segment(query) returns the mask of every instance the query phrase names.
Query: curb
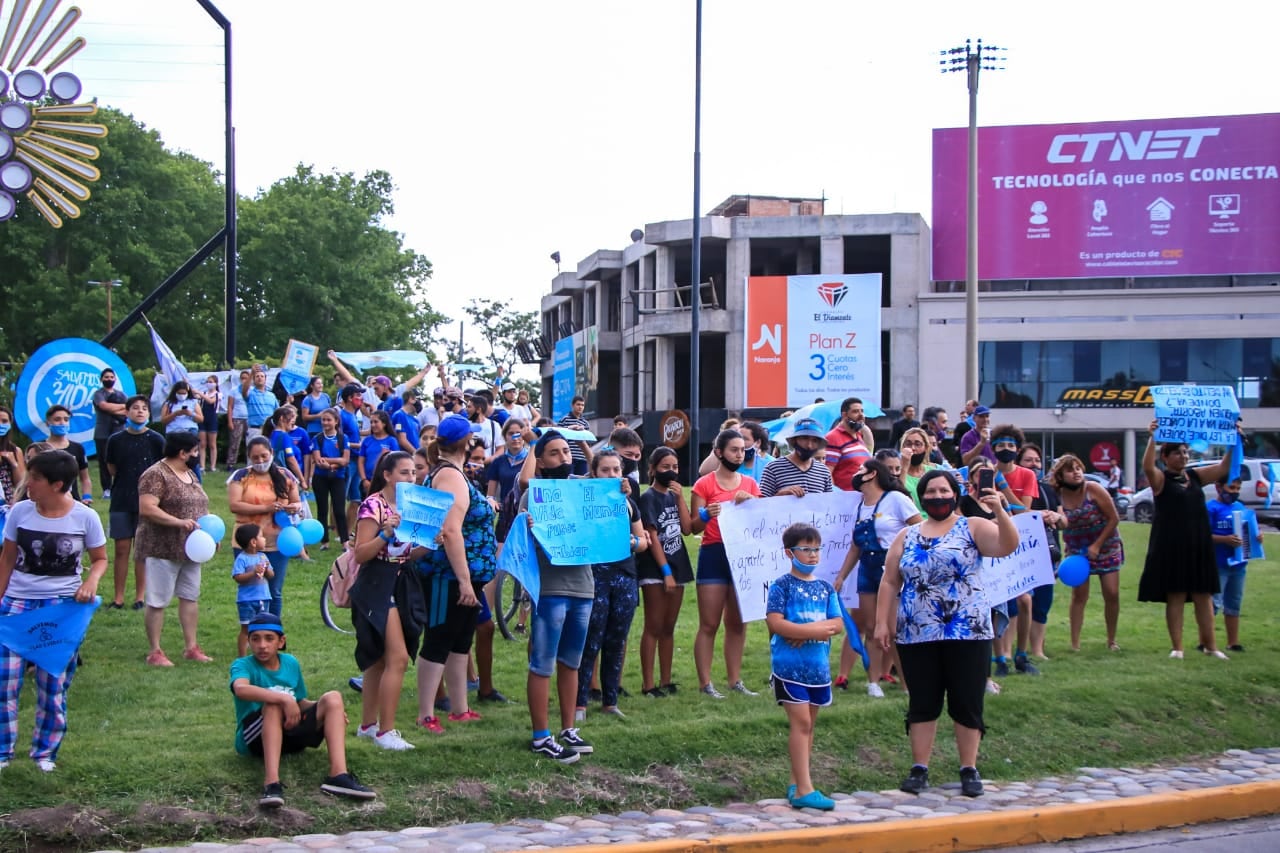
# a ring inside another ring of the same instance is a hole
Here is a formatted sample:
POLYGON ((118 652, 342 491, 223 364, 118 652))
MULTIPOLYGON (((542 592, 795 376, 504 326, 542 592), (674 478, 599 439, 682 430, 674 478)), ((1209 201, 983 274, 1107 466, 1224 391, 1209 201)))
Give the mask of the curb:
POLYGON ((777 853, 799 849, 819 853, 843 853, 852 849, 866 853, 969 851, 1143 831, 1280 813, 1280 781, 1231 785, 1201 790, 1141 796, 1122 800, 1021 809, 1017 808, 972 815, 926 817, 847 826, 720 836, 706 840, 674 839, 615 845, 583 845, 572 850, 606 853, 738 853, 777 853))

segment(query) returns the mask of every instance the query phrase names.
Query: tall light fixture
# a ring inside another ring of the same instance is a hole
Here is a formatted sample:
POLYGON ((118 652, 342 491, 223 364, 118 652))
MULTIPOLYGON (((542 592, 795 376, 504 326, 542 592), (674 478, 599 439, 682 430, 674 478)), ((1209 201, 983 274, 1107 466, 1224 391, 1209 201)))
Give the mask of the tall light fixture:
POLYGON ((90 286, 100 286, 104 288, 106 292, 106 323, 108 334, 113 327, 112 308, 112 288, 122 287, 123 281, 116 279, 112 280, 91 280, 86 283, 90 286))
POLYGON ((969 97, 966 240, 965 391, 966 399, 979 399, 978 365, 978 208, 977 179, 978 175, 977 100, 980 71, 985 70, 1004 70, 1004 54, 1008 49, 985 44, 979 39, 974 43, 968 38, 964 45, 940 51, 942 57, 939 61, 942 73, 966 71, 969 97))
POLYGON ((691 270, 692 287, 690 361, 691 380, 690 387, 690 471, 696 471, 700 462, 700 372, 701 242, 700 201, 700 129, 701 83, 702 9, 702 0, 695 0, 696 10, 695 35, 695 100, 693 168, 693 216, 691 246, 692 251, 691 270))

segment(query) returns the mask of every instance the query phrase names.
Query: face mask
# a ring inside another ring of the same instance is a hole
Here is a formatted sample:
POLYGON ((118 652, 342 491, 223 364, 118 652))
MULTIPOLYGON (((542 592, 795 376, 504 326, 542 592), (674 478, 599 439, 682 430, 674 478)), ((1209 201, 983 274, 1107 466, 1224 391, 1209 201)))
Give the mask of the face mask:
POLYGON ((253 463, 249 466, 254 472, 262 474, 268 473, 271 469, 273 463, 269 461, 267 462, 253 463))
POLYGON ((1227 492, 1223 492, 1220 496, 1220 501, 1225 504, 1230 504, 1234 503, 1239 499, 1240 495, 1239 493, 1227 492))
POLYGON ((740 462, 732 462, 726 458, 721 457, 720 462, 722 467, 729 472, 736 472, 741 467, 742 463, 740 462))
POLYGON ((863 481, 861 475, 857 475, 852 478, 851 483, 851 489, 855 491, 861 491, 863 485, 863 481))
POLYGON ((186 460, 186 464, 188 468, 193 469, 197 468, 199 465, 199 457, 188 457, 186 460))
POLYGON ((566 463, 562 465, 541 469, 541 474, 543 478, 550 479, 568 479, 572 470, 572 463, 566 463))
POLYGON ((622 468, 623 477, 629 477, 637 472, 638 464, 636 460, 625 458, 621 458, 622 468))
POLYGON ((68 424, 57 424, 55 425, 50 425, 49 429, 51 434, 57 436, 64 436, 69 434, 70 428, 68 424))
POLYGON ((672 470, 664 470, 666 471, 657 472, 654 477, 655 482, 666 488, 677 482, 679 476, 678 471, 672 470))
POLYGON ((127 423, 127 428, 132 432, 141 432, 146 430, 148 422, 146 419, 141 420, 137 420, 130 418, 127 423))
POLYGON ((792 565, 795 571, 803 575, 811 575, 817 567, 816 563, 812 565, 804 563, 794 556, 792 558, 792 565))
POLYGON ((859 433, 864 425, 864 421, 848 419, 846 423, 851 431, 855 434, 859 433))
POLYGON ((927 454, 923 452, 913 453, 910 458, 911 466, 916 467, 922 465, 924 462, 927 454))
POLYGON ((177 393, 174 398, 179 402, 186 401, 188 398, 188 394, 184 393, 177 393))
POLYGON ((109 389, 113 387, 115 383, 115 379, 102 379, 102 386, 109 389))
POLYGON ((756 449, 753 447, 747 449, 744 454, 744 464, 749 466, 754 464, 757 454, 756 449))
POLYGON ((1072 483, 1063 481, 1060 485, 1061 488, 1072 492, 1080 490, 1084 484, 1082 483, 1072 483))
POLYGON ((931 519, 939 521, 945 520, 954 513, 957 503, 954 497, 947 498, 924 498, 921 502, 926 512, 931 519))
POLYGON ((1017 450, 1007 450, 1003 449, 995 451, 995 455, 998 461, 1002 463, 1011 463, 1015 461, 1017 454, 1017 450))
POLYGON ((0 424, 0 436, 6 436, 10 431, 12 425, 5 423, 7 424, 0 424))

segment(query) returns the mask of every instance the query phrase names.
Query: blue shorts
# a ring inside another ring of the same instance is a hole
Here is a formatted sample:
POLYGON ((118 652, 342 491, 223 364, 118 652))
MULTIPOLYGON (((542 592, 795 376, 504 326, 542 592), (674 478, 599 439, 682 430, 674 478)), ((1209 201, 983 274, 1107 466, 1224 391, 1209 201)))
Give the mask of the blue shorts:
POLYGON ((573 598, 562 596, 542 596, 537 603, 530 626, 529 671, 537 676, 551 677, 556 663, 575 670, 579 668, 586 640, 593 604, 593 598, 573 598))
POLYGON ((359 503, 363 500, 361 476, 358 462, 350 462, 348 468, 346 491, 346 501, 351 502, 359 503))
POLYGON ((702 544, 698 552, 696 581, 696 585, 732 585, 732 577, 726 551, 722 543, 702 544))
POLYGON ((1213 596, 1214 609, 1215 613, 1222 612, 1229 616, 1236 617, 1240 616, 1246 576, 1247 563, 1243 563, 1237 566, 1218 567, 1221 592, 1213 596))
POLYGON ((237 608, 241 626, 247 626, 254 616, 260 613, 268 613, 271 602, 270 598, 266 599, 249 601, 237 601, 237 608))
POLYGON ((782 679, 775 674, 771 674, 770 680, 773 687, 777 704, 806 704, 821 707, 832 705, 832 698, 831 685, 817 686, 809 686, 782 679))
POLYGON ((857 573, 857 593, 862 594, 878 594, 879 587, 884 573, 883 561, 880 561, 878 567, 872 568, 860 561, 857 573))

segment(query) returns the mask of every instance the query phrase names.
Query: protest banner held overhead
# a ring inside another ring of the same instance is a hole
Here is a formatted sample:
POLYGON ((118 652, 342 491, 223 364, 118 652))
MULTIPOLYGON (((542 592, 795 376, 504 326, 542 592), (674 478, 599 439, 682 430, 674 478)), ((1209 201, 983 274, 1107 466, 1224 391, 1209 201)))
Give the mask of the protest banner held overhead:
POLYGON ((1151 388, 1158 428, 1155 434, 1156 441, 1229 446, 1235 446, 1238 436, 1236 424, 1240 411, 1233 388, 1226 386, 1185 385, 1164 385, 1151 388))

